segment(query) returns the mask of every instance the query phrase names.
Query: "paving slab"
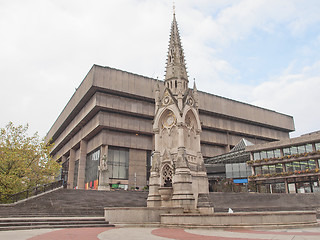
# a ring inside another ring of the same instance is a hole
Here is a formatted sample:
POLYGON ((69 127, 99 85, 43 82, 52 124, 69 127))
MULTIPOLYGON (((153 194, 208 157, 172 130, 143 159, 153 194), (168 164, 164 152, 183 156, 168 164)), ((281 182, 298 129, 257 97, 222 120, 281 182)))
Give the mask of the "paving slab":
POLYGON ((265 239, 288 240, 320 240, 320 226, 311 228, 279 229, 214 229, 194 229, 172 228, 145 228, 141 227, 133 228, 124 227, 104 228, 86 228, 64 229, 42 229, 28 230, 6 231, 0 232, 0 240, 62 240, 60 239, 68 240, 133 240, 143 239, 154 240, 174 239, 177 240, 259 240, 265 239))

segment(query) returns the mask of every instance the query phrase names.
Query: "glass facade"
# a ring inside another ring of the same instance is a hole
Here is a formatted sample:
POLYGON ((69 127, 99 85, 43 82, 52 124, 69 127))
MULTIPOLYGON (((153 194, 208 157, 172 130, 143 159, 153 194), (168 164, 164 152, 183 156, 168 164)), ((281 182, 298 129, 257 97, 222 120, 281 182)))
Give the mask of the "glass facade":
POLYGON ((316 169, 316 161, 313 159, 309 159, 311 160, 303 161, 297 161, 285 163, 285 167, 287 172, 291 172, 305 170, 311 170, 316 169))
MULTIPOLYGON (((305 145, 294 146, 283 148, 283 156, 298 154, 309 153, 314 151, 312 144, 303 144, 305 145)), ((281 151, 280 149, 273 149, 275 150, 271 150, 256 152, 253 153, 253 160, 258 160, 275 158, 279 158, 282 156, 281 151)), ((320 143, 315 143, 315 146, 316 150, 320 150, 320 143)))
POLYGON ((245 163, 233 163, 231 164, 226 164, 226 178, 233 178, 231 179, 238 178, 246 178, 251 175, 251 170, 249 166, 245 163))
POLYGON ((269 150, 256 152, 253 153, 253 160, 264 160, 262 161, 253 162, 259 166, 253 166, 256 174, 250 179, 257 179, 252 182, 255 185, 258 192, 273 193, 280 193, 284 192, 293 193, 303 193, 320 192, 320 184, 318 174, 317 175, 319 166, 318 164, 319 158, 313 150, 320 151, 320 143, 308 143, 306 144, 298 144, 280 149, 269 150), (282 156, 289 156, 283 159, 282 156), (307 153, 311 153, 313 154, 305 154, 307 153))
POLYGON ((129 151, 128 149, 120 148, 109 148, 108 151, 108 168, 111 174, 110 178, 117 179, 128 179, 129 159, 129 151))
POLYGON ((256 166, 255 169, 255 174, 257 175, 266 174, 279 173, 283 172, 283 168, 281 163, 277 163, 279 164, 266 165, 260 166, 256 166))
POLYGON ((98 167, 100 164, 100 149, 99 149, 87 155, 86 160, 85 180, 85 188, 88 189, 97 189, 98 187, 98 167))

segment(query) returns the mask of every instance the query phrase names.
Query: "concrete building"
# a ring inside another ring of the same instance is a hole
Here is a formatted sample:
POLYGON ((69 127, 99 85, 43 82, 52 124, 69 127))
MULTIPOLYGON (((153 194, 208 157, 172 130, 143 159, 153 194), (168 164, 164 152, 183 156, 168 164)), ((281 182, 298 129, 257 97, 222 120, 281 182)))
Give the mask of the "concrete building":
MULTIPOLYGON (((159 85, 160 91, 164 91, 164 82, 135 74, 111 68, 94 65, 75 92, 47 134, 46 141, 55 143, 51 153, 56 160, 63 164, 62 178, 68 183, 68 188, 91 189, 97 189, 99 176, 98 167, 102 165, 102 160, 107 163, 109 171, 108 180, 112 187, 133 188, 142 188, 148 184, 151 156, 154 146, 153 120, 155 115, 155 94, 156 86, 159 85)), ((255 144, 259 144, 289 138, 289 133, 294 130, 293 117, 244 103, 214 95, 209 93, 197 91, 199 117, 202 130, 200 137, 201 148, 203 159, 228 152, 243 138, 255 144)))
POLYGON ((305 134, 300 137, 278 141, 273 143, 259 144, 247 147, 245 151, 250 152, 251 160, 247 162, 252 167, 252 176, 249 177, 249 183, 251 182, 257 192, 278 193, 301 193, 320 192, 319 179, 320 139, 320 132, 314 132, 316 133, 305 134))

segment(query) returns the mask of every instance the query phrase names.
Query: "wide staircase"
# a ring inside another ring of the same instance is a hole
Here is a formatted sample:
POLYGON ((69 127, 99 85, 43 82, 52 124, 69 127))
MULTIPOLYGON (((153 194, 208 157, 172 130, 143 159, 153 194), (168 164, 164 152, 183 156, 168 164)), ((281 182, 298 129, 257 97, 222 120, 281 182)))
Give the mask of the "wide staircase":
MULTIPOLYGON (((109 192, 105 191, 75 190, 60 189, 23 202, 19 202, 13 205, 0 205, 0 230, 24 229, 35 228, 80 227, 108 227, 113 226, 104 221, 104 207, 146 207, 148 192, 118 190, 109 192)), ((320 209, 320 194, 272 194, 250 193, 209 193, 209 199, 214 207, 216 212, 227 212, 230 207, 234 212, 253 211, 282 211, 305 210, 315 210, 320 209)))
MULTIPOLYGON (((210 198, 214 205, 216 212, 226 212, 230 207, 234 212, 257 211, 287 211, 308 210, 319 211, 320 207, 320 194, 309 193, 305 194, 280 194, 258 193, 225 193, 215 192, 210 194, 210 198)), ((318 219, 320 216, 318 214, 318 219)))
POLYGON ((104 207, 113 206, 123 207, 130 206, 145 206, 146 204, 147 192, 137 192, 115 191, 108 192, 102 191, 70 190, 64 189, 58 189, 58 190, 24 201, 9 205, 0 205, 0 230, 9 230, 26 229, 39 228, 84 227, 107 227, 114 226, 105 221, 104 216, 104 207))

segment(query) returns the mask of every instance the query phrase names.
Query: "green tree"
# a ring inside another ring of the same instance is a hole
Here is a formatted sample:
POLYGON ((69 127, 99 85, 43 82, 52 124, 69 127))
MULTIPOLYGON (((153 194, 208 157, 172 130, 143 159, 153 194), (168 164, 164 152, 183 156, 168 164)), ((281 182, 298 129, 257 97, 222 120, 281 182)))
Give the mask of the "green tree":
POLYGON ((55 176, 59 173, 60 165, 49 156, 51 145, 47 145, 44 141, 45 140, 40 138, 37 132, 32 137, 27 135, 28 125, 24 126, 21 125, 16 126, 11 122, 4 128, 0 128, 0 193, 5 194, 12 194, 43 184, 53 181, 55 176))

